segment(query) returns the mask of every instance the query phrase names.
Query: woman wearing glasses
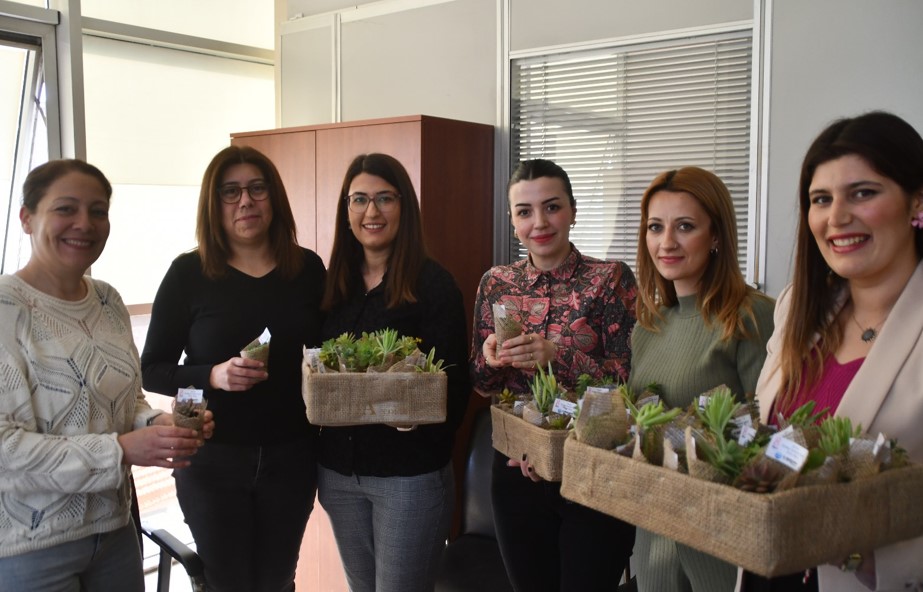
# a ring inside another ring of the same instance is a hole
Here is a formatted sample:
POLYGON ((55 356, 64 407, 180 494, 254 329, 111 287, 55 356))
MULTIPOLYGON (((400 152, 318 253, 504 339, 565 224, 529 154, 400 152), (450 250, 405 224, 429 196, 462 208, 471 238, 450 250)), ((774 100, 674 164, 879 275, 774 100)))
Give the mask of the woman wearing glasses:
POLYGON ((233 146, 220 151, 207 167, 200 192, 197 221, 197 249, 179 256, 168 270, 155 297, 149 330, 142 357, 144 388, 170 396, 186 386, 204 390, 219 429, 189 467, 174 472, 178 498, 205 567, 209 590, 255 590, 270 592, 293 590, 298 554, 316 491, 316 433, 307 422, 301 394, 302 346, 319 346, 321 321, 319 309, 325 271, 318 255, 297 245, 295 223, 280 176, 270 160, 254 148, 233 146), (266 329, 271 333, 269 365, 241 357, 239 352, 266 329))
POLYGON ((349 166, 339 196, 334 237, 323 307, 327 313, 323 330, 324 338, 334 338, 347 331, 356 335, 386 328, 421 339, 420 348, 424 353, 435 347, 436 357, 444 360, 448 377, 447 421, 443 424, 393 427, 385 425, 320 429, 319 499, 330 518, 351 592, 420 592, 433 590, 435 572, 449 529, 454 490, 450 459, 454 434, 464 414, 470 392, 466 370, 466 322, 462 296, 450 273, 426 255, 417 196, 405 169, 396 159, 382 153, 357 156, 349 166))

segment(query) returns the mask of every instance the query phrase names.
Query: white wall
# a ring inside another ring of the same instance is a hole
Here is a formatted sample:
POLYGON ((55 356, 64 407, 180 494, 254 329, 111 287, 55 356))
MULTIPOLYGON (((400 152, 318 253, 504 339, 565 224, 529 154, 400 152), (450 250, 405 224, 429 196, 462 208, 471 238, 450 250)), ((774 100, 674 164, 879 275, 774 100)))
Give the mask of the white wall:
MULTIPOLYGON (((457 0, 438 3, 431 0, 384 0, 376 3, 351 0, 288 0, 287 17, 325 13, 347 15, 382 7, 397 10, 386 15, 344 23, 340 66, 340 96, 331 82, 334 54, 322 58, 282 50, 283 86, 329 90, 320 97, 301 91, 286 94, 280 112, 284 126, 332 121, 333 104, 340 102, 342 120, 422 113, 500 125, 498 73, 504 68, 502 35, 507 33, 510 52, 525 52, 544 47, 626 37, 752 19, 755 3, 747 0, 647 0, 457 0), (507 28, 497 18, 507 1, 510 7, 507 28), (300 120, 312 109, 327 119, 316 121, 300 120)), ((770 52, 768 126, 762 131, 768 138, 766 213, 765 290, 776 295, 789 280, 796 216, 795 190, 801 158, 812 138, 832 119, 876 108, 893 110, 923 131, 923 33, 923 0, 755 0, 757 7, 765 3, 770 10, 768 47, 770 52)))
POLYGON ((790 279, 797 219, 797 185, 802 157, 813 138, 832 120, 874 109, 889 110, 903 117, 923 134, 923 3, 918 0, 776 0, 772 3, 771 76, 771 95, 769 104, 768 235, 771 247, 768 253, 766 290, 775 296, 790 279))

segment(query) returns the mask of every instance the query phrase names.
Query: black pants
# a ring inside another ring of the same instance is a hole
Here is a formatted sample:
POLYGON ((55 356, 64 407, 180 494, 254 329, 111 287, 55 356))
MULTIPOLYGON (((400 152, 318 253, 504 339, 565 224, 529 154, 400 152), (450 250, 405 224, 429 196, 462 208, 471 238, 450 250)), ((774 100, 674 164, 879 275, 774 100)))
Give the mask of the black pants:
POLYGON ((262 447, 207 443, 191 458, 192 466, 174 471, 178 499, 197 546, 198 553, 203 562, 209 592, 293 592, 296 566, 307 521, 313 506, 316 489, 316 457, 310 441, 304 441, 262 447))
POLYGON ((804 572, 771 578, 767 578, 745 571, 743 577, 742 592, 818 592, 817 574, 815 570, 811 570, 807 577, 804 572))
POLYGON ((494 518, 501 554, 513 588, 518 592, 589 592, 614 590, 628 562, 634 544, 635 530, 634 526, 564 499, 560 494, 560 483, 546 482, 535 483, 522 476, 520 469, 507 467, 505 455, 496 453, 493 469, 492 494, 494 518))

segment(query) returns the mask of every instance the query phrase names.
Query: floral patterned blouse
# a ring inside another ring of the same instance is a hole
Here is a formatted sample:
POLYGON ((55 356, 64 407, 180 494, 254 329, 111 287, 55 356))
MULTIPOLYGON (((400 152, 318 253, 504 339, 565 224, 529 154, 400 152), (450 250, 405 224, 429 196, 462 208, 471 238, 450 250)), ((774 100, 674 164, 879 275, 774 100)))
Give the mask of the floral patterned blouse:
POLYGON ((635 323, 636 282, 630 269, 625 263, 604 261, 582 255, 572 246, 572 251, 561 265, 550 271, 540 271, 528 259, 490 269, 481 279, 474 311, 474 327, 470 366, 473 386, 483 394, 498 392, 505 387, 516 393, 529 392, 533 371, 510 367, 494 368, 488 366, 482 352, 483 341, 495 331, 492 304, 501 303, 521 321, 525 333, 536 333, 555 343, 557 351, 552 368, 559 383, 569 390, 575 386, 577 377, 585 373, 597 378, 604 376, 627 380, 630 367, 630 335, 635 323))

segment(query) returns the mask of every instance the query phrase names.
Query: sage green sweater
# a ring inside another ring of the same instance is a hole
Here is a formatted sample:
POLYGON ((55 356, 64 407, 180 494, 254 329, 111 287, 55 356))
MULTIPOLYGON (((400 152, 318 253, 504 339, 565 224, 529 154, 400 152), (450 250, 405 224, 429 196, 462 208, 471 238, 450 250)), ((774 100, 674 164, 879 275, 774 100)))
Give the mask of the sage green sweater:
POLYGON ((751 301, 756 323, 747 322, 747 330, 753 337, 748 340, 732 339, 728 341, 721 341, 721 327, 716 324, 711 326, 706 324, 696 305, 696 294, 679 298, 676 306, 665 309, 663 321, 658 323, 659 332, 652 332, 636 324, 631 339, 632 358, 629 385, 638 393, 649 383, 656 382, 662 387, 664 405, 671 407, 687 407, 696 396, 716 386, 726 384, 738 398, 747 393, 753 393, 766 355, 766 344, 773 331, 773 300, 753 297, 751 301))
MULTIPOLYGON (((631 375, 628 383, 637 393, 652 381, 661 385, 665 405, 669 407, 687 407, 699 394, 724 383, 739 397, 754 391, 766 354, 766 344, 773 330, 773 300, 751 297, 755 322, 745 324, 752 339, 721 341, 721 327, 707 325, 696 306, 696 295, 679 298, 676 306, 664 310, 658 333, 636 325, 632 337, 631 375)), ((730 592, 735 588, 737 570, 735 566, 686 546, 639 528, 637 532, 634 552, 639 592, 730 592)))

